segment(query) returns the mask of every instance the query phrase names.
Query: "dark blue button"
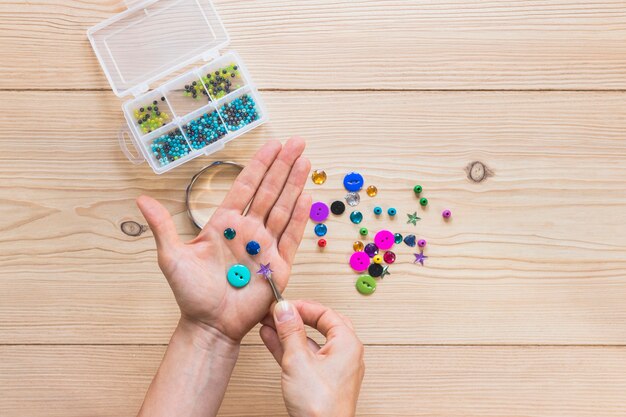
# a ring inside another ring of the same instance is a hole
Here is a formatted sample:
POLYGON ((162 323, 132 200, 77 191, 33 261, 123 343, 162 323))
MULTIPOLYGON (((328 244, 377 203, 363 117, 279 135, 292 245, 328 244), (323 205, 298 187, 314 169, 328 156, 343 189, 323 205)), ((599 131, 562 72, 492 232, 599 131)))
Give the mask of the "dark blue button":
POLYGON ((260 245, 258 242, 254 241, 249 241, 246 246, 246 250, 248 254, 253 255, 257 255, 260 251, 260 245))
POLYGON ((343 182, 345 189, 351 192, 356 192, 362 189, 364 182, 363 176, 356 172, 352 172, 347 174, 344 178, 343 182))

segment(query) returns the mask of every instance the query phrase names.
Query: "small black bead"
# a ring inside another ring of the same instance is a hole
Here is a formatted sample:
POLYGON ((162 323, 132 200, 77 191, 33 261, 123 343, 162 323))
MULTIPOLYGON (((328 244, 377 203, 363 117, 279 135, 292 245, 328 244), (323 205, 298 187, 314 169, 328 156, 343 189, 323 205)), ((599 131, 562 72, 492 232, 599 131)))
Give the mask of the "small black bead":
POLYGON ((231 77, 234 78, 236 76, 235 73, 231 73, 231 77))
POLYGON ((233 65, 233 70, 237 70, 238 68, 239 67, 235 65, 234 67, 233 65))
POLYGON ((140 109, 140 112, 144 112, 145 110, 142 106, 140 109))
POLYGON ((153 102, 153 105, 157 105, 158 103, 155 99, 153 102))
POLYGON ((148 111, 152 111, 152 107, 150 106, 148 106, 147 109, 148 111))
POLYGON ((196 80, 195 82, 194 80, 192 83, 193 86, 196 86, 197 84, 196 80))
POLYGON ((185 85, 185 87, 184 88, 188 90, 190 87, 189 85, 185 85))
POLYGON ((163 95, 161 98, 161 101, 165 102, 163 101, 165 101, 165 97, 163 95))

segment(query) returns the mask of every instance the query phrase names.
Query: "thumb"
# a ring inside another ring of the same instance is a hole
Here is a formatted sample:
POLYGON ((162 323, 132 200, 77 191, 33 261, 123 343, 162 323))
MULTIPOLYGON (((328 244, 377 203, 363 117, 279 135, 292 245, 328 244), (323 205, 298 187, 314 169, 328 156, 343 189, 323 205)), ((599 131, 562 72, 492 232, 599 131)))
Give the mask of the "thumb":
POLYGON ((137 205, 148 223, 153 233, 157 245, 157 249, 162 249, 174 246, 179 240, 175 226, 171 216, 167 209, 163 205, 153 198, 146 196, 140 196, 137 200, 137 205))
POLYGON ((303 352, 308 351, 307 342, 307 338, 303 322, 296 308, 288 300, 283 300, 275 305, 273 313, 274 317, 274 321, 279 340, 285 354, 295 353, 299 351, 303 352))

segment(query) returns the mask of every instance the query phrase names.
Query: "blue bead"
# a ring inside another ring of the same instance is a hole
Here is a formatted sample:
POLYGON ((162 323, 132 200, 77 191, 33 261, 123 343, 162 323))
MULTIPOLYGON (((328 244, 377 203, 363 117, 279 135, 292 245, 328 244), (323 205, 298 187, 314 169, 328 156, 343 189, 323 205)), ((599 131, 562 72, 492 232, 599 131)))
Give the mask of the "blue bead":
POLYGON ((353 211, 350 215, 350 220, 355 224, 360 224, 363 219, 363 215, 361 212, 357 211, 353 211))
POLYGON ((415 247, 416 243, 416 239, 415 235, 408 235, 404 238, 404 242, 407 246, 411 247, 415 247))
POLYGON ((261 248, 259 243, 253 240, 247 243, 246 248, 246 252, 251 255, 253 256, 258 254, 259 253, 261 248))
POLYGON ((390 216, 394 216, 398 213, 397 212, 395 208, 389 208, 387 211, 388 215, 390 216))
POLYGON ((314 229, 316 235, 319 237, 326 235, 327 231, 327 226, 324 224, 317 224, 314 229))
POLYGON ((379 215, 382 214, 382 208, 377 206, 377 207, 373 208, 375 209, 373 210, 375 215, 379 215))

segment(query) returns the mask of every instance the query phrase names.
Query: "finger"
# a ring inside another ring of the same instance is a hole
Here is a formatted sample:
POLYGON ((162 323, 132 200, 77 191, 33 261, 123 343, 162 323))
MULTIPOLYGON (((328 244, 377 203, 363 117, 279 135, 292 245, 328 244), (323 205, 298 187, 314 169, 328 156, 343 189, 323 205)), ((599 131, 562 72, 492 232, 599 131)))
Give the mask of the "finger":
POLYGON ((261 338, 263 342, 274 358, 280 366, 282 362, 283 350, 278 335, 275 329, 271 327, 265 325, 260 328, 259 333, 261 338))
POLYGON ((321 348, 319 344, 315 341, 309 337, 307 337, 307 344, 309 348, 309 350, 313 353, 317 353, 321 348))
POLYGON ((170 248, 179 243, 179 238, 174 223, 170 214, 164 206, 156 200, 146 195, 138 197, 136 201, 138 207, 147 221, 149 226, 153 233, 157 246, 158 250, 170 248))
POLYGON ((298 199, 304 188, 311 166, 309 160, 304 157, 299 157, 294 164, 288 179, 279 198, 276 203, 271 209, 266 226, 270 233, 278 239, 286 228, 290 220, 298 199))
POLYGON ((281 300, 274 308, 273 314, 276 327, 276 331, 281 345, 285 354, 294 354, 308 351, 307 338, 302 319, 293 304, 286 300, 281 300))
POLYGON ((266 175, 258 189, 251 204, 247 215, 253 216, 261 219, 265 222, 270 210, 274 205, 279 197, 284 187, 288 177, 295 162, 301 155, 305 147, 305 143, 303 139, 299 138, 292 138, 285 144, 269 169, 266 175))
POLYGON ((305 228, 308 220, 312 199, 310 195, 304 193, 300 195, 297 201, 290 220, 289 223, 280 238, 278 246, 279 252, 282 258, 290 264, 291 264, 302 239, 305 228))
POLYGON ((354 326, 352 320, 344 315, 340 313, 337 313, 342 319, 350 329, 354 330, 354 326))
POLYGON ((329 340, 335 337, 346 335, 354 336, 354 333, 338 313, 323 305, 300 300, 292 302, 299 313, 304 324, 316 329, 329 340))
POLYGON ((224 199, 218 210, 234 210, 243 213, 246 208, 254 196, 267 171, 271 167, 282 148, 281 142, 273 140, 268 142, 260 148, 252 159, 237 177, 230 190, 224 199))

